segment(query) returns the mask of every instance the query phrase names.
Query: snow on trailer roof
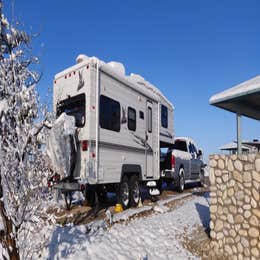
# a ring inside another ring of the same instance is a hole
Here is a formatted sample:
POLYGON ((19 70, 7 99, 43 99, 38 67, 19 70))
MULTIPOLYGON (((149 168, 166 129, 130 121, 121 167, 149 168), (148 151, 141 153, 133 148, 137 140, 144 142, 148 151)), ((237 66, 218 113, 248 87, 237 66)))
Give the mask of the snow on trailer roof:
POLYGON ((210 104, 227 110, 236 113, 255 119, 260 120, 260 75, 253 78, 231 88, 217 94, 211 97, 209 101, 210 104))
POLYGON ((69 68, 68 68, 61 72, 55 75, 55 79, 59 79, 73 70, 78 69, 85 65, 87 63, 99 63, 100 69, 105 72, 117 78, 124 83, 131 86, 133 88, 151 98, 154 100, 158 101, 161 99, 166 103, 174 110, 174 105, 163 95, 161 91, 149 82, 145 80, 142 76, 135 74, 131 73, 130 76, 125 75, 125 71, 124 66, 122 63, 112 61, 107 63, 101 60, 96 57, 89 57, 85 55, 81 54, 76 59, 77 64, 69 68))
POLYGON ((149 90, 150 90, 157 95, 167 103, 168 103, 168 105, 172 107, 173 110, 174 108, 174 107, 172 103, 166 98, 160 90, 149 82, 147 81, 141 76, 137 74, 131 73, 130 76, 126 76, 132 81, 133 81, 138 84, 142 86, 143 86, 149 90))

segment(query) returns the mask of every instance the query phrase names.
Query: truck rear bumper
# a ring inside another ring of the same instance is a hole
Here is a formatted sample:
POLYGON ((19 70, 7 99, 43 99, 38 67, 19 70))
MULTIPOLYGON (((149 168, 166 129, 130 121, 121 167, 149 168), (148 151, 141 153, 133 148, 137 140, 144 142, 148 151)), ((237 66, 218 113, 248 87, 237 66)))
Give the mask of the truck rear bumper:
POLYGON ((173 168, 172 170, 165 170, 161 172, 161 178, 170 179, 172 179, 177 180, 177 176, 178 177, 176 172, 173 168))

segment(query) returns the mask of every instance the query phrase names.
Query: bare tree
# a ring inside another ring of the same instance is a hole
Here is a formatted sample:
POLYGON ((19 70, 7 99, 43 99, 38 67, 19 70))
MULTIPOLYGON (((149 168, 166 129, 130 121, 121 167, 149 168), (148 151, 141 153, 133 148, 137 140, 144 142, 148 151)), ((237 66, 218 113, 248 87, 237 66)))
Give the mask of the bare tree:
POLYGON ((6 253, 10 259, 15 259, 31 257, 40 248, 41 243, 28 242, 27 238, 34 235, 49 219, 43 204, 44 190, 46 186, 46 180, 48 173, 45 156, 41 149, 38 136, 43 125, 38 118, 38 97, 35 89, 40 77, 38 73, 31 68, 38 62, 37 58, 31 55, 30 43, 31 39, 30 35, 23 31, 18 29, 18 25, 10 24, 2 12, 3 2, 0 0, 0 215, 2 219, 4 229, 0 233, 0 241, 6 253))

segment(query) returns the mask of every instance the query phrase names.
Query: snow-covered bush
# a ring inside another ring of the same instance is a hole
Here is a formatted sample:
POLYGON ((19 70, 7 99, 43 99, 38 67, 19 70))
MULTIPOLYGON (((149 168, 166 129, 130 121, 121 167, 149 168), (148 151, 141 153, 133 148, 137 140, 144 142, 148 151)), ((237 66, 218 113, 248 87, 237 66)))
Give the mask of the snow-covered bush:
POLYGON ((38 251, 42 245, 41 239, 35 239, 39 234, 39 230, 49 222, 50 218, 45 209, 46 183, 48 172, 48 168, 45 155, 42 151, 38 136, 43 125, 38 118, 38 97, 35 89, 40 77, 38 73, 31 69, 38 62, 37 58, 30 54, 30 43, 31 37, 25 32, 10 24, 2 12, 2 0, 0 0, 0 222, 2 221, 3 230, 0 231, 0 241, 6 255, 11 259, 15 259, 31 257, 34 253, 38 251))

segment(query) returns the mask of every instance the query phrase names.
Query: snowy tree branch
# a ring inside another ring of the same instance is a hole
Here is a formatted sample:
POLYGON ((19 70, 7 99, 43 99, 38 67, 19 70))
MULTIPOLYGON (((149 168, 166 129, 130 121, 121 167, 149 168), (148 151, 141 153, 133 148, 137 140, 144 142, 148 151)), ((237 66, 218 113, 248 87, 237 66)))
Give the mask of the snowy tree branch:
MULTIPOLYGON (((31 37, 25 32, 16 28, 8 23, 2 12, 2 0, 0 0, 0 166, 0 213, 3 220, 4 228, 0 241, 8 253, 10 259, 19 259, 20 255, 31 257, 34 251, 33 247, 27 248, 28 244, 24 240, 36 233, 39 227, 45 225, 47 219, 45 216, 42 199, 45 195, 46 184, 49 172, 46 156, 39 145, 41 144, 38 138, 44 127, 52 127, 47 119, 41 120, 38 117, 39 109, 38 96, 36 92, 36 85, 42 76, 38 72, 31 69, 33 65, 38 63, 38 59, 30 54, 30 45, 31 37), (36 120, 41 123, 36 124, 36 120)), ((39 248, 39 245, 34 245, 35 247, 39 248)))

